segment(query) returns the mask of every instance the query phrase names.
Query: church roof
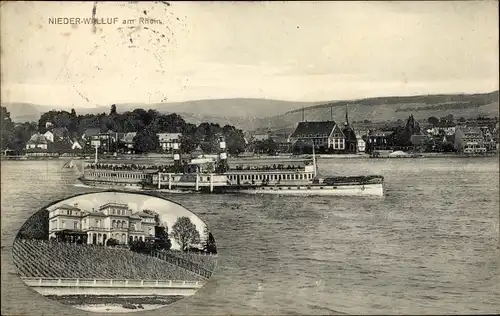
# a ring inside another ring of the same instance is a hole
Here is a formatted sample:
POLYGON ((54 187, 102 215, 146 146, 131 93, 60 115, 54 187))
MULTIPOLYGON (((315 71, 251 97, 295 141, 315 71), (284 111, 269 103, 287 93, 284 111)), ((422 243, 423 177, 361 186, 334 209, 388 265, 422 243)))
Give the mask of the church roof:
POLYGON ((313 137, 317 135, 324 135, 329 136, 336 124, 334 121, 312 121, 310 122, 300 122, 295 130, 291 136, 292 137, 313 137))

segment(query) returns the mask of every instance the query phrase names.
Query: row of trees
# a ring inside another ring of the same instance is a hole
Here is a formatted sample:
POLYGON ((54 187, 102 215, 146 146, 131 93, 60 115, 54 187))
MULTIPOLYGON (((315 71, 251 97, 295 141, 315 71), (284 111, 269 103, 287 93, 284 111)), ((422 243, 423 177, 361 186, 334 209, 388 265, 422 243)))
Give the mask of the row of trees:
POLYGON ((33 134, 37 132, 44 133, 48 130, 55 127, 63 127, 67 129, 70 138, 79 138, 89 128, 97 128, 102 132, 112 131, 118 133, 136 132, 137 134, 134 140, 134 149, 138 152, 149 152, 158 150, 159 144, 157 133, 182 133, 181 150, 188 153, 199 147, 206 153, 217 153, 220 137, 224 137, 227 144, 227 150, 230 154, 237 155, 245 150, 245 143, 243 131, 231 125, 220 126, 219 124, 207 123, 202 123, 198 125, 188 123, 180 116, 176 114, 162 114, 155 110, 137 109, 118 114, 116 105, 112 105, 109 113, 78 115, 73 108, 70 112, 53 110, 42 114, 37 123, 25 123, 15 126, 11 119, 10 114, 5 107, 1 108, 2 131, 1 149, 10 149, 16 151, 22 151, 25 147, 27 142, 33 134))

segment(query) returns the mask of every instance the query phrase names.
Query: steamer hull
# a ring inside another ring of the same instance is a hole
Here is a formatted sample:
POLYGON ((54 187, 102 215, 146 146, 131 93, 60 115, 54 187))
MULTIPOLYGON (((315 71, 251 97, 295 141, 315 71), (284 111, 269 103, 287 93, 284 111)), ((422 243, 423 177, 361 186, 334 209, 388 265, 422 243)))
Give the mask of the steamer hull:
POLYGON ((369 184, 367 185, 325 186, 323 187, 310 187, 309 189, 300 187, 296 188, 280 187, 269 187, 271 188, 264 187, 249 189, 241 189, 233 192, 252 194, 288 195, 293 196, 378 196, 380 197, 384 195, 383 184, 369 184))

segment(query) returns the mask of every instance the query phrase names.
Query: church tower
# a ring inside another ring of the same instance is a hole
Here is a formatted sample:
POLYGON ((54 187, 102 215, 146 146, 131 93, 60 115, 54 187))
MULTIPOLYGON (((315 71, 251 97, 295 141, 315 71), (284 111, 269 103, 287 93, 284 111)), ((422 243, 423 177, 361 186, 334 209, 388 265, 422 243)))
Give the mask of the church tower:
POLYGON ((348 113, 347 103, 346 102, 345 109, 345 120, 344 124, 346 127, 349 126, 349 122, 348 113))

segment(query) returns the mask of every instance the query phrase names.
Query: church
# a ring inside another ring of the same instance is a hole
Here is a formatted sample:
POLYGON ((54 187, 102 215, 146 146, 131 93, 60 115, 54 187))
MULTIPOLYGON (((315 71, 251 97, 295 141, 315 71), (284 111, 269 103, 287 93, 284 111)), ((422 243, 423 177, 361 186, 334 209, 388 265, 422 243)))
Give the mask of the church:
POLYGON ((353 127, 349 122, 348 111, 346 106, 345 122, 342 124, 337 124, 334 120, 326 121, 305 121, 299 122, 295 130, 290 137, 290 139, 296 152, 300 151, 300 148, 305 148, 310 147, 314 144, 315 151, 318 153, 343 154, 354 154, 358 152, 358 141, 353 127))

